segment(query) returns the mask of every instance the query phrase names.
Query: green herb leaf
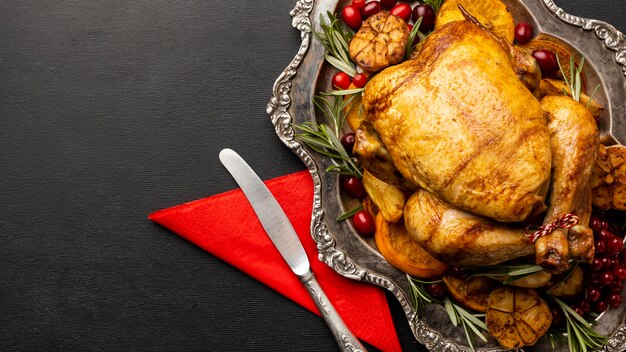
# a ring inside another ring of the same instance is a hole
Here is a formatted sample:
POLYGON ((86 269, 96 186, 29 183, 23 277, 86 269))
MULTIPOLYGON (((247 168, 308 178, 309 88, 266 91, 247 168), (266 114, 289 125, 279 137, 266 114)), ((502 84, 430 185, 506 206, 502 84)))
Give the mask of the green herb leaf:
POLYGON ((413 42, 414 42, 416 36, 418 35, 420 26, 422 21, 422 17, 420 17, 414 24, 412 29, 408 37, 406 44, 405 55, 405 59, 409 58, 414 48, 413 42))
POLYGON ((353 77, 357 73, 354 62, 351 61, 349 55, 348 44, 353 35, 352 31, 346 29, 332 12, 327 12, 328 24, 320 13, 320 25, 322 28, 322 32, 314 32, 315 35, 320 41, 327 51, 327 53, 324 57, 327 62, 339 70, 353 77))
POLYGON ((363 210, 363 206, 361 205, 359 205, 359 206, 347 212, 336 218, 336 221, 339 222, 345 221, 346 219, 350 218, 360 211, 363 210))
POLYGON ((423 2, 426 4, 430 5, 433 9, 435 13, 437 13, 444 0, 424 0, 423 2))

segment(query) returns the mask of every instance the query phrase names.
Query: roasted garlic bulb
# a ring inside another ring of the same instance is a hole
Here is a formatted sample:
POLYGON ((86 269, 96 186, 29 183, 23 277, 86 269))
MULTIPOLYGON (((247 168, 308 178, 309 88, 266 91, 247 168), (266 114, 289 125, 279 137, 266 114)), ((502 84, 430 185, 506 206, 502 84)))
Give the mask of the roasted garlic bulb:
POLYGON ((350 56, 363 70, 371 72, 377 72, 387 67, 400 62, 405 56, 407 40, 410 32, 405 21, 398 17, 390 14, 384 11, 382 11, 366 19, 359 30, 351 40, 349 44, 349 52, 350 56))
POLYGON ((489 333, 496 338, 502 347, 506 349, 516 349, 536 343, 538 339, 546 333, 552 322, 552 316, 548 305, 533 289, 521 288, 509 286, 503 286, 496 289, 490 294, 486 316, 486 323, 489 333))
POLYGON ((605 210, 609 209, 626 210, 626 146, 620 145, 615 145, 607 147, 601 145, 598 151, 598 155, 592 176, 592 200, 595 207, 605 210))

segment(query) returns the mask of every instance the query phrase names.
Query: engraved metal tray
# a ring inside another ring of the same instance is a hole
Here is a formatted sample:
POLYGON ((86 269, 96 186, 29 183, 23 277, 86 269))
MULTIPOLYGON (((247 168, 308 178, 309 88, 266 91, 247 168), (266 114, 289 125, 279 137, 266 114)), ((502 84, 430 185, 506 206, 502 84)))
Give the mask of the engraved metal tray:
MULTIPOLYGON (((310 30, 320 31, 319 16, 343 6, 346 1, 330 0, 299 0, 291 12, 292 24, 301 34, 301 45, 295 57, 277 80, 273 88, 273 96, 266 107, 278 136, 306 165, 310 171, 314 182, 314 198, 311 233, 317 244, 320 259, 343 276, 384 287, 393 293, 403 308, 416 339, 432 351, 469 351, 462 328, 453 328, 443 307, 434 304, 426 306, 423 316, 418 316, 411 300, 406 275, 388 264, 378 252, 374 244, 358 236, 350 221, 340 222, 333 220, 353 206, 341 194, 337 175, 324 172, 333 163, 330 159, 314 152, 294 139, 294 130, 291 125, 307 121, 324 122, 321 115, 317 115, 311 98, 316 94, 330 90, 329 82, 336 71, 323 61, 324 48, 310 30)), ((586 87, 601 86, 594 98, 606 107, 600 123, 601 140, 607 144, 619 143, 626 144, 626 37, 606 22, 577 17, 566 13, 551 0, 504 0, 516 21, 526 21, 534 25, 536 32, 546 33, 562 39, 578 51, 577 56, 585 56, 586 87)), ((626 351, 626 304, 617 309, 610 309, 601 316, 595 330, 611 337, 604 351, 626 351)), ((487 343, 478 340, 477 351, 503 351, 494 339, 490 337, 487 343)), ((525 348, 526 351, 552 351, 548 339, 544 337, 534 346, 525 348)), ((626 303, 626 289, 622 294, 622 300, 626 303)))

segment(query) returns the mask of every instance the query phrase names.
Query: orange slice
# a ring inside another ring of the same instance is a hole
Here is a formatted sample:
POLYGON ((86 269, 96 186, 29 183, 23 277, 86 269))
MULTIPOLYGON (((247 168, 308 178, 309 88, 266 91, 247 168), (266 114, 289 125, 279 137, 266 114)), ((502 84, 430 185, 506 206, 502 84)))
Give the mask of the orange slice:
POLYGON ((457 5, 462 5, 468 13, 477 19, 485 28, 489 29, 492 33, 513 43, 515 25, 513 17, 503 2, 499 0, 446 0, 440 8, 436 19, 435 30, 450 22, 466 20, 457 5))
POLYGON ((465 280, 453 276, 447 275, 443 277, 443 281, 453 299, 466 308, 481 312, 486 312, 487 308, 489 295, 494 288, 498 284, 495 280, 485 277, 472 277, 465 280))
POLYGON ((392 265, 402 271, 414 277, 423 279, 437 277, 443 275, 447 269, 447 265, 437 260, 416 243, 410 236, 404 225, 403 221, 396 223, 388 223, 379 211, 376 218, 375 242, 382 256, 392 265))

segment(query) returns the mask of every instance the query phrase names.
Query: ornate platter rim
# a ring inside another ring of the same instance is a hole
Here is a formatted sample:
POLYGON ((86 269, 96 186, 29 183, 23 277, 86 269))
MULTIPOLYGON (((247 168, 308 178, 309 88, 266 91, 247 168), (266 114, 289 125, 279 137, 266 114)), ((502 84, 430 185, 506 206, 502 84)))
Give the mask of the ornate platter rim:
MULTIPOLYGON (((399 301, 406 315, 414 336, 431 351, 469 351, 468 347, 451 339, 447 339, 442 333, 419 318, 413 305, 408 297, 407 288, 396 276, 386 275, 363 264, 348 255, 335 236, 324 218, 325 212, 323 194, 324 183, 327 175, 323 169, 318 167, 319 158, 294 139, 295 133, 291 124, 308 109, 293 105, 295 95, 293 83, 297 75, 315 75, 318 71, 302 73, 301 65, 309 50, 313 35, 311 31, 312 25, 311 15, 315 6, 329 6, 328 2, 317 0, 299 0, 290 14, 292 18, 292 26, 300 31, 302 41, 299 50, 288 66, 277 79, 273 87, 273 93, 266 110, 280 140, 286 145, 302 160, 309 170, 313 179, 314 191, 313 210, 311 224, 311 234, 316 243, 320 259, 341 275, 357 280, 375 284, 391 291, 399 301)), ((606 22, 575 16, 567 13, 552 0, 531 0, 541 2, 563 24, 580 28, 595 33, 595 37, 602 42, 607 52, 613 55, 614 61, 621 69, 626 80, 626 39, 622 33, 606 22)), ((626 328, 622 315, 621 322, 617 322, 615 331, 603 351, 626 351, 626 328)), ((487 347, 476 349, 482 351, 503 351, 498 347, 487 347)), ((307 77, 309 84, 318 77, 307 77)), ((338 4, 336 0, 332 2, 332 9, 338 4)))

